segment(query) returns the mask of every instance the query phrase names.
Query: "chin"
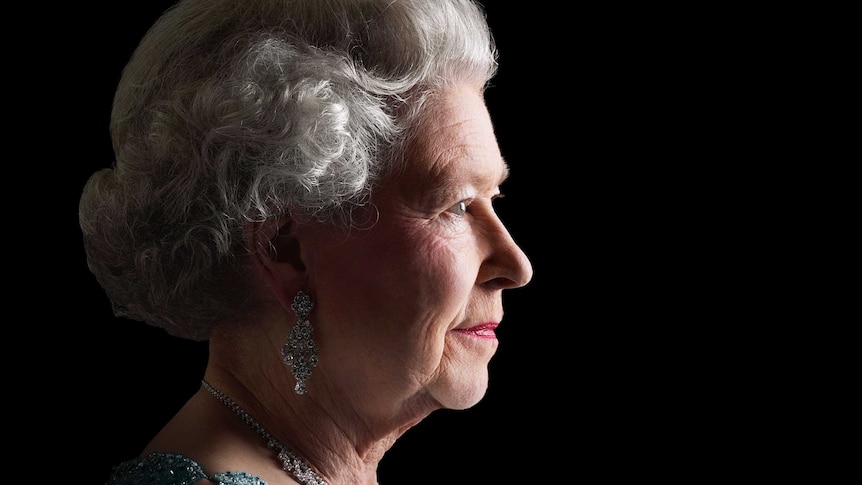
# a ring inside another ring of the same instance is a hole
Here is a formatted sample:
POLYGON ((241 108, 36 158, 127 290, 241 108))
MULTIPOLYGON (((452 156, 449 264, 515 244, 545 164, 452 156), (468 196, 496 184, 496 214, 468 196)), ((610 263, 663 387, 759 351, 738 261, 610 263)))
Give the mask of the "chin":
POLYGON ((457 410, 463 410, 468 409, 474 406, 479 403, 484 396, 485 392, 481 392, 483 393, 478 393, 468 398, 460 399, 456 400, 451 406, 448 406, 448 409, 457 410))
POLYGON ((470 376, 461 376, 448 382, 442 383, 433 393, 441 404, 443 408, 457 410, 467 409, 474 406, 481 401, 487 391, 488 385, 488 378, 487 369, 483 369, 482 371, 470 376))

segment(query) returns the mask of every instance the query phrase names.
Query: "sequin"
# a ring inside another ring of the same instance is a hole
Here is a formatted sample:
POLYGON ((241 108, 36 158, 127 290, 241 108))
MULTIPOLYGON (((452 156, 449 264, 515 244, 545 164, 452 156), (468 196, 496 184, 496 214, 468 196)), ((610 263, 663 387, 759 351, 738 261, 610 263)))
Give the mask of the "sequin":
POLYGON ((197 462, 186 456, 175 453, 155 452, 144 457, 136 458, 122 463, 115 467, 106 485, 191 485, 203 479, 207 479, 218 485, 268 485, 266 481, 245 472, 221 472, 208 476, 197 462))

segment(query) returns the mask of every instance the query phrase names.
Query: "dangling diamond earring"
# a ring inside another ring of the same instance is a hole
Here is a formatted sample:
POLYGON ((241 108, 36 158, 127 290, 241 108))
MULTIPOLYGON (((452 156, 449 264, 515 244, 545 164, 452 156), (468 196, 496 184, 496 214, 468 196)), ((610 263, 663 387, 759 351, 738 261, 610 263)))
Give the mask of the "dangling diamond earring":
POLYGON ((286 343, 282 348, 283 362, 291 367, 292 372, 297 381, 295 388, 295 392, 300 395, 305 394, 306 390, 305 381, 311 376, 311 368, 318 364, 318 349, 312 338, 312 328, 307 318, 314 306, 309 296, 300 290, 292 301, 291 308, 298 318, 296 323, 287 336, 286 343))

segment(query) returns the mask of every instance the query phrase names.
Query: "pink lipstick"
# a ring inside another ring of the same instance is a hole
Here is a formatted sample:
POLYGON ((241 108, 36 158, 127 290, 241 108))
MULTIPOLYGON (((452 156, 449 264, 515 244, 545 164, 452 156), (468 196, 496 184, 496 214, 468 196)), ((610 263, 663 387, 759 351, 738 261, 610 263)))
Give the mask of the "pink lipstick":
POLYGON ((468 328, 459 329, 461 328, 454 329, 454 331, 480 338, 496 338, 494 329, 500 324, 495 322, 490 322, 481 324, 468 328))

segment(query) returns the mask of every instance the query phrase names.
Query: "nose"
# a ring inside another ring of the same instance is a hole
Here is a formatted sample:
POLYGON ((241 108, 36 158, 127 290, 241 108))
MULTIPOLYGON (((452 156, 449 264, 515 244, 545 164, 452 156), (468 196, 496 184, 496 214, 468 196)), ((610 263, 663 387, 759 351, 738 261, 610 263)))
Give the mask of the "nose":
POLYGON ((490 250, 479 276, 484 280, 486 285, 501 289, 509 289, 525 286, 533 277, 533 268, 527 256, 521 248, 514 240, 508 230, 500 220, 496 218, 496 224, 489 230, 488 237, 490 250))

